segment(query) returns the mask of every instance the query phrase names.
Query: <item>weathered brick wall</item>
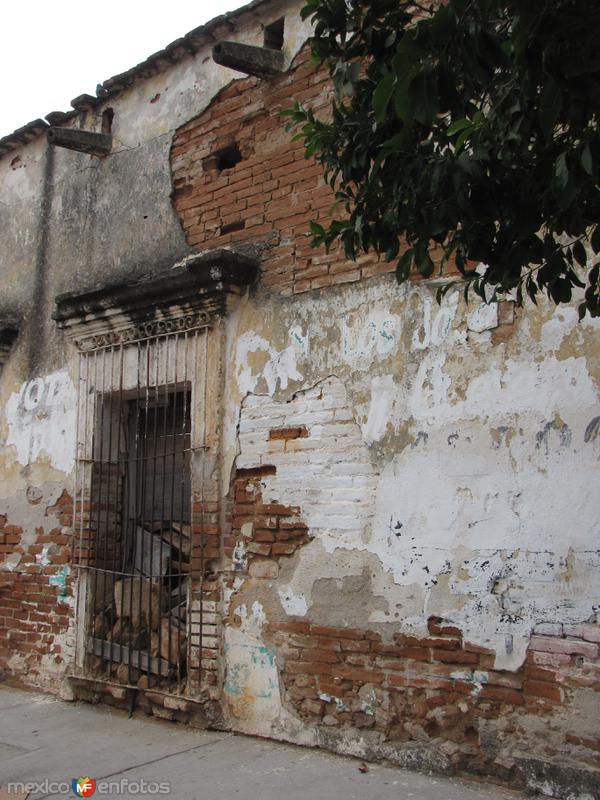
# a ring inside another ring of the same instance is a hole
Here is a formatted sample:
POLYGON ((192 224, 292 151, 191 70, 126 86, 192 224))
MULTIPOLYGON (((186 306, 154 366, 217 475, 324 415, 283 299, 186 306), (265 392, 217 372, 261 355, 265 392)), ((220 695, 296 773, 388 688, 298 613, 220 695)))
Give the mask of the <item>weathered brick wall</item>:
MULTIPOLYGON (((249 396, 244 404, 239 436, 241 451, 237 459, 238 473, 257 471, 262 477, 270 497, 278 491, 286 492, 292 487, 300 500, 299 504, 283 511, 300 517, 308 508, 312 509, 312 528, 306 532, 311 537, 327 536, 333 529, 338 542, 350 541, 371 518, 377 471, 370 459, 349 406, 347 390, 338 379, 330 376, 308 391, 299 394, 290 403, 279 403, 266 396, 249 396)), ((238 488, 237 499, 243 499, 244 495, 238 488)))
POLYGON ((279 111, 297 101, 310 103, 315 109, 323 109, 329 96, 329 85, 325 71, 315 71, 309 60, 309 50, 304 48, 287 74, 266 81, 253 78, 235 80, 217 96, 202 115, 181 127, 174 138, 171 154, 174 207, 179 215, 189 244, 200 250, 236 243, 253 244, 263 247, 262 284, 285 295, 352 281, 392 269, 394 265, 379 263, 371 256, 362 256, 355 262, 349 262, 337 248, 329 254, 310 248, 309 220, 326 220, 334 198, 322 175, 322 168, 312 159, 306 160, 301 141, 292 142, 279 111), (218 154, 235 144, 239 148, 241 159, 233 168, 218 169, 218 154))
MULTIPOLYGON (((551 770, 570 776, 565 762, 589 783, 600 766, 600 739, 593 721, 600 689, 599 624, 537 624, 529 641, 524 661, 513 668, 500 667, 503 644, 488 622, 489 648, 471 640, 466 626, 437 617, 428 617, 429 636, 408 633, 404 607, 392 615, 378 612, 388 608, 384 585, 374 582, 379 565, 369 558, 366 545, 376 529, 373 510, 381 468, 375 454, 364 444, 370 430, 360 427, 351 409, 351 384, 331 374, 307 390, 277 395, 275 378, 268 378, 270 393, 249 394, 243 401, 237 440, 239 447, 231 487, 233 511, 225 552, 233 567, 224 626, 242 630, 237 647, 223 652, 224 668, 232 675, 230 703, 234 717, 243 716, 241 697, 253 715, 249 730, 262 730, 260 713, 268 723, 271 704, 258 711, 247 698, 268 694, 258 670, 253 674, 244 654, 261 643, 276 661, 282 708, 326 746, 354 753, 350 741, 375 758, 388 757, 425 767, 492 776, 513 785, 550 786, 557 796, 565 795, 551 770), (289 561, 284 563, 271 551, 282 525, 270 512, 294 513, 293 525, 304 525, 305 539, 289 561), (381 624, 327 624, 323 616, 357 617, 364 597, 363 619, 377 620, 381 624), (347 553, 362 549, 363 566, 360 571, 347 553), (351 595, 351 582, 362 592, 359 601, 351 595), (236 561, 236 549, 242 542, 244 558, 236 561), (349 563, 353 568, 347 582, 342 572, 349 563), (420 747, 418 755, 402 756, 420 747)), ((419 527, 393 529, 387 518, 386 533, 399 546, 403 536, 413 536, 398 562, 419 550, 419 527)), ((494 331, 514 330, 514 322, 503 310, 494 331)), ((422 578, 430 588, 441 578, 427 569, 422 578)), ((412 453, 421 445, 418 437, 405 445, 412 453)), ((350 336, 342 345, 348 353, 353 342, 350 336)), ((490 590, 482 594, 482 609, 490 590)))
MULTIPOLYGON (((277 649, 286 701, 305 721, 335 729, 366 729, 380 732, 388 742, 405 743, 416 740, 438 747, 455 768, 495 775, 505 780, 519 779, 519 769, 515 756, 530 749, 530 734, 527 729, 530 718, 543 718, 553 727, 553 717, 575 707, 590 692, 600 692, 599 625, 567 626, 555 636, 537 635, 532 638, 526 662, 517 672, 494 669, 494 652, 465 641, 460 631, 437 618, 429 619, 429 639, 396 634, 391 642, 383 642, 380 634, 368 630, 320 626, 300 617, 272 627, 271 635, 277 649), (495 731, 493 741, 483 733, 492 723, 495 731)), ((562 747, 548 736, 545 754, 551 758, 574 743, 583 766, 600 767, 600 737, 581 734, 575 714, 561 734, 562 747)))
MULTIPOLYGON (((255 78, 237 79, 219 93, 204 113, 178 129, 171 150, 174 207, 178 214, 189 245, 200 250, 223 246, 253 245, 262 251, 262 285, 283 295, 290 295, 324 287, 353 282, 376 275, 394 271, 396 264, 380 260, 374 253, 360 254, 355 261, 348 260, 340 247, 334 246, 329 253, 310 247, 309 222, 313 220, 326 224, 334 216, 343 216, 343 209, 336 206, 333 190, 325 183, 322 167, 312 158, 305 159, 303 143, 286 130, 286 119, 279 116, 280 111, 298 102, 307 104, 320 116, 326 115, 332 95, 331 86, 325 70, 316 68, 310 61, 310 49, 305 46, 284 75, 265 80, 255 78), (234 166, 227 166, 233 152, 239 160, 234 166)), ((454 264, 441 266, 441 250, 433 247, 431 256, 445 274, 456 273, 454 264)), ((414 270, 411 280, 423 280, 414 270)))
MULTIPOLYGON (((278 112, 299 99, 324 112, 331 91, 325 74, 314 70, 304 47, 285 75, 264 80, 236 78, 211 100, 198 92, 193 106, 182 100, 161 131, 146 125, 145 111, 160 109, 160 93, 123 97, 135 128, 118 132, 138 136, 136 127, 166 143, 174 120, 188 120, 191 108, 208 107, 176 131, 170 154, 174 207, 192 250, 252 246, 262 255, 260 284, 230 315, 210 360, 214 367, 207 397, 216 439, 197 448, 214 460, 195 472, 190 563, 197 576, 189 604, 189 698, 165 694, 146 684, 133 689, 88 678, 79 685, 81 695, 127 707, 134 697, 141 708, 164 719, 203 722, 423 767, 428 762, 411 755, 420 746, 435 756, 433 766, 486 774, 519 783, 525 760, 587 773, 600 768, 597 717, 599 690, 598 623, 535 625, 542 619, 597 620, 598 603, 593 585, 595 515, 588 504, 592 438, 583 432, 597 417, 597 371, 590 332, 565 313, 515 311, 511 302, 467 309, 451 294, 439 308, 428 285, 397 289, 388 273, 394 266, 366 256, 350 263, 337 250, 329 254, 310 248, 309 220, 327 221, 333 197, 319 166, 292 141, 278 112), (569 503, 578 507, 577 534, 561 517, 569 503)), ((37 533, 25 524, 28 514, 1 519, 0 554, 19 557, 18 567, 0 565, 0 664, 46 686, 68 667, 73 604, 68 537, 70 505, 64 496, 37 533)), ((119 266, 152 270, 166 213, 152 192, 154 215, 119 266)), ((132 228, 110 187, 129 187, 110 171, 98 189, 98 213, 109 207, 111 225, 91 226, 99 231, 132 228)), ((164 171, 166 153, 133 148, 145 170, 145 183, 164 171)), ((77 510, 85 530, 97 510, 88 496, 77 510)), ((71 283, 74 265, 70 257, 52 261, 64 264, 63 289, 71 283)), ((162 102, 180 92, 170 77, 161 84, 162 102)), ((53 422, 35 407, 36 435, 53 422)), ((58 173, 73 193, 77 187, 71 166, 58 173)), ((91 565, 90 541, 84 541, 81 558, 91 565)), ((62 461, 57 467, 68 477, 72 467, 62 461)), ((564 781, 554 794, 570 797, 564 781)), ((148 210, 133 203, 139 221, 148 210)), ((45 463, 39 447, 30 461, 45 463)), ((74 417, 66 417, 64 430, 74 429, 74 417)), ((171 257, 161 244, 160 263, 171 257)), ((98 282, 115 277, 103 269, 98 282)))
POLYGON ((0 516, 0 669, 8 677, 13 676, 34 685, 52 686, 56 676, 60 676, 72 658, 70 632, 74 619, 73 594, 73 577, 70 573, 71 553, 71 533, 73 521, 73 501, 65 489, 55 504, 45 510, 49 525, 31 532, 7 519, 5 515, 0 516))
MULTIPOLYGON (((265 465, 254 469, 238 469, 233 484, 233 509, 231 517, 231 533, 224 538, 226 559, 231 560, 234 571, 248 569, 251 575, 277 577, 277 567, 269 560, 292 555, 311 539, 306 525, 300 518, 301 508, 263 501, 262 488, 262 476, 275 474, 275 467, 265 465)), ((297 437, 298 429, 288 429, 271 430, 274 439, 289 441, 297 437)))
POLYGON ((217 612, 220 590, 214 576, 214 568, 220 556, 221 542, 218 501, 194 496, 192 506, 192 538, 191 569, 195 576, 191 586, 189 631, 190 641, 190 667, 188 685, 192 693, 205 689, 214 694, 218 685, 219 623, 217 612), (198 576, 206 576, 203 580, 198 576))

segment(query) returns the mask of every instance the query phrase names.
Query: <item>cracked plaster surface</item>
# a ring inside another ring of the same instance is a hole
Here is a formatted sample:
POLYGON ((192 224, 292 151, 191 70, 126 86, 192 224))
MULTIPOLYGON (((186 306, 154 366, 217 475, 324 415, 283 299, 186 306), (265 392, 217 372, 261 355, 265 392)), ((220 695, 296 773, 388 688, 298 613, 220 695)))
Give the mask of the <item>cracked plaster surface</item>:
POLYGON ((590 362, 576 347, 558 352, 568 336, 585 340, 597 332, 597 324, 588 322, 574 331, 570 317, 517 325, 509 343, 494 346, 488 334, 499 320, 495 308, 465 309, 455 293, 439 308, 426 287, 397 288, 384 280, 324 298, 299 299, 282 310, 267 302, 260 321, 240 311, 233 328, 230 379, 241 404, 236 441, 228 442, 226 454, 240 468, 274 463, 278 473, 264 478, 264 496, 274 501, 299 506, 314 540, 280 571, 278 592, 287 613, 305 614, 326 624, 351 624, 350 618, 372 628, 424 632, 428 615, 444 616, 462 627, 468 640, 495 649, 498 667, 516 668, 522 661, 534 625, 543 620, 579 621, 589 618, 600 604, 598 531, 593 482, 588 479, 597 465, 598 453, 586 439, 586 429, 598 413, 597 383, 590 362), (267 440, 269 428, 307 424, 311 436, 285 445, 267 440), (359 615, 347 601, 349 580, 362 601, 359 615), (534 335, 551 327, 542 344, 534 335), (578 507, 577 525, 573 527, 572 507, 578 507))

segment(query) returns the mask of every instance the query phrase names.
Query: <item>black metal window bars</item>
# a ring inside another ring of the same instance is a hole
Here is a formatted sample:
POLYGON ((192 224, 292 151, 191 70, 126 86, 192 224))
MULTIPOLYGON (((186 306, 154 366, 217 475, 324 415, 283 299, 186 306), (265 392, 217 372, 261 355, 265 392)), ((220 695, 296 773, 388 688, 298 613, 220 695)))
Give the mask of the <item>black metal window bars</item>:
MULTIPOLYGON (((186 695, 192 665, 198 670, 194 684, 200 685, 201 602, 192 603, 192 582, 202 576, 193 572, 192 477, 194 444, 206 429, 205 395, 198 380, 199 342, 207 336, 202 329, 154 335, 124 343, 107 342, 80 356, 78 428, 78 465, 74 562, 85 570, 85 674, 119 684, 186 695), (194 412, 194 397, 201 399, 194 412), (193 639, 195 657, 190 653, 193 639)), ((206 347, 200 357, 203 362, 202 378, 206 384, 206 347)))

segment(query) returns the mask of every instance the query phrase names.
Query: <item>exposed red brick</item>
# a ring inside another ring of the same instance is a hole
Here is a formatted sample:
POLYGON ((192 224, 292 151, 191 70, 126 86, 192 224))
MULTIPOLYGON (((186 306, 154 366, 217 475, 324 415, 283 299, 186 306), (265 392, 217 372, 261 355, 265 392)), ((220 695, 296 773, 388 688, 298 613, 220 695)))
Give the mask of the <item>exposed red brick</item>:
POLYGON ((309 436, 309 432, 306 426, 297 426, 295 427, 275 428, 270 430, 269 435, 269 440, 291 440, 301 438, 305 438, 309 436))
POLYGON ((461 651, 450 651, 434 648, 433 651, 433 660, 438 660, 443 662, 461 664, 477 664, 479 661, 479 657, 477 653, 461 651))
POLYGON ((342 639, 356 639, 360 640, 365 638, 365 632, 359 629, 347 628, 339 628, 328 626, 313 625, 311 628, 311 634, 318 636, 327 636, 336 637, 342 639))
POLYGON ((261 477, 276 474, 276 465, 260 465, 260 466, 249 468, 241 468, 237 469, 236 474, 238 478, 243 478, 261 477))
POLYGON ((578 639, 549 637, 541 636, 533 636, 531 640, 531 650, 551 653, 575 655, 582 655, 592 660, 597 659, 599 654, 598 645, 591 642, 585 642, 578 639))
POLYGON ((513 689, 496 686, 485 686, 479 694, 479 697, 483 699, 493 700, 511 705, 522 705, 524 701, 522 693, 513 689))
POLYGON ((533 680, 526 680, 523 685, 523 692, 525 696, 532 696, 547 699, 561 704, 563 697, 563 691, 559 686, 545 682, 533 680))

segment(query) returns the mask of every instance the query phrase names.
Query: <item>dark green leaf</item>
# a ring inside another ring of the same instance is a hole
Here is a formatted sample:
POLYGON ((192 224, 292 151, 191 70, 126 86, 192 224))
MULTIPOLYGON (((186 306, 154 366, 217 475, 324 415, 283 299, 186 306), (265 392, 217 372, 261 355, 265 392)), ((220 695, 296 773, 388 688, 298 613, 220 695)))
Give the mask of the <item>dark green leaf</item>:
POLYGON ((473 133, 473 127, 471 126, 462 130, 457 139, 455 143, 455 148, 457 153, 460 152, 466 142, 470 137, 473 133))
POLYGON ((424 245, 418 245, 416 253, 416 265, 419 272, 424 278, 429 278, 433 273, 435 264, 432 260, 428 250, 424 245))
POLYGON ((537 301, 536 297, 538 290, 538 288, 534 280, 530 276, 526 281, 526 289, 527 293, 534 305, 537 305, 537 301))
POLYGON ((540 99, 540 107, 539 114, 540 124, 546 141, 551 141, 561 108, 562 104, 562 96, 558 85, 550 78, 545 86, 540 99))
POLYGON ((584 169, 588 175, 593 175, 593 164, 591 152, 588 144, 586 144, 581 154, 581 163, 584 169))
POLYGON ((394 87, 395 77, 392 73, 388 73, 379 83, 373 93, 372 104, 376 119, 381 122, 385 116, 387 109, 394 87))
POLYGON ((569 173, 565 151, 559 155, 556 161, 555 168, 555 172, 554 172, 557 185, 561 190, 566 189, 569 181, 569 173))
POLYGON ((584 268, 587 264, 587 257, 584 246, 582 245, 581 241, 576 241, 572 248, 572 252, 574 257, 579 264, 584 268))
POLYGON ((555 303, 566 303, 570 301, 572 296, 572 288, 570 282, 564 278, 558 278, 552 285, 550 288, 550 293, 552 298, 555 303))
POLYGON ((410 274, 414 252, 413 248, 408 248, 403 254, 399 260, 396 269, 396 278, 398 283, 400 284, 407 280, 410 274))
MULTIPOLYGON (((339 94, 328 110, 319 104, 319 115, 296 104, 282 114, 304 144, 305 154, 319 162, 339 204, 332 219, 311 230, 315 246, 340 245, 350 259, 370 250, 397 262, 397 241, 437 243, 455 260, 464 277, 467 297, 471 285, 479 297, 490 298, 503 291, 514 291, 518 300, 527 293, 533 301, 542 289, 556 302, 565 302, 573 288, 585 282, 585 313, 600 317, 599 274, 585 262, 585 248, 600 255, 600 196, 598 192, 600 75, 596 30, 600 30, 600 3, 566 0, 549 3, 501 3, 496 0, 457 0, 413 6, 392 0, 364 3, 345 0, 306 0, 302 13, 313 25, 311 44, 314 62, 321 60, 339 94), (474 275, 467 260, 489 264, 483 275, 474 275), (580 240, 581 244, 562 247, 559 242, 580 240)), ((428 249, 415 243, 415 252, 398 262, 398 277, 405 280, 413 262, 425 276, 434 274, 428 249)))
POLYGON ((395 112, 399 119, 406 123, 412 115, 412 107, 409 98, 409 91, 411 84, 417 73, 415 69, 410 69, 402 78, 394 90, 394 106, 395 112))
POLYGON ((437 85, 434 73, 430 70, 426 70, 421 73, 416 75, 409 88, 409 97, 412 104, 413 117, 418 122, 425 126, 430 125, 438 110, 438 106, 437 85))
POLYGON ((472 124, 470 120, 466 118, 460 118, 452 123, 447 129, 447 133, 450 137, 454 134, 467 128, 471 128, 472 124))

